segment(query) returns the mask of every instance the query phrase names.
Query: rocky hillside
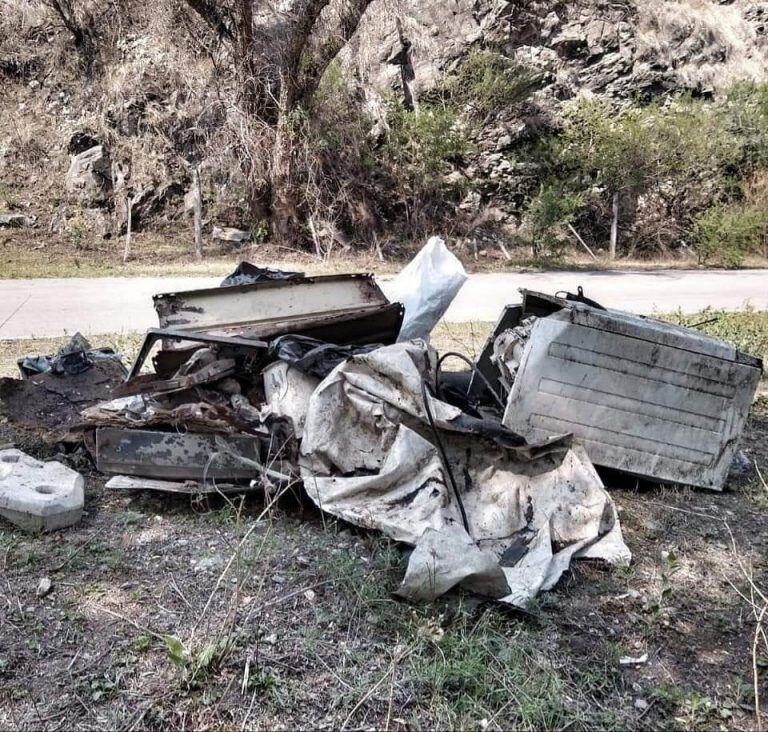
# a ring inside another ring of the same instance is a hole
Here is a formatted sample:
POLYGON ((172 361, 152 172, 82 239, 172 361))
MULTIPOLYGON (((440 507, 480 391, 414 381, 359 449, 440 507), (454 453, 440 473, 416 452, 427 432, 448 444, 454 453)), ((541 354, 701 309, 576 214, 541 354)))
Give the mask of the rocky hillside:
MULTIPOLYGON (((316 215, 314 236, 326 236, 346 246, 373 233, 383 238, 409 232, 400 225, 412 215, 413 204, 387 210, 387 191, 372 191, 376 186, 395 188, 406 167, 388 169, 386 179, 361 169, 359 183, 338 183, 354 177, 335 160, 348 157, 349 147, 379 140, 362 158, 393 159, 390 118, 395 104, 410 111, 444 98, 447 80, 457 79, 472 49, 482 49, 536 79, 523 102, 486 108, 465 126, 466 108, 450 121, 450 134, 464 125, 470 144, 444 155, 448 168, 439 168, 439 179, 458 185, 452 211, 475 224, 451 229, 461 233, 487 221, 517 225, 531 187, 531 158, 519 152, 544 130, 558 130, 564 109, 577 98, 592 97, 618 105, 642 104, 682 92, 707 99, 743 80, 762 84, 768 74, 768 3, 691 0, 581 0, 576 2, 479 0, 373 0, 357 31, 328 72, 339 76, 356 121, 345 111, 344 145, 319 164, 328 183, 319 184, 317 197, 332 214, 316 215), (356 138, 346 131, 351 125, 362 130, 356 138)), ((96 239, 115 240, 126 228, 127 202, 131 205, 133 231, 154 231, 189 236, 192 168, 200 169, 205 203, 205 237, 224 227, 237 227, 258 240, 267 230, 246 199, 244 152, 233 140, 244 121, 237 111, 237 83, 222 44, 183 3, 165 0, 148 5, 128 0, 121 3, 0 0, 0 237, 12 227, 23 228, 30 241, 55 237, 75 247, 96 239), (80 41, 58 8, 63 7, 87 34, 80 41)), ((426 134, 448 134, 437 125, 426 134)), ((257 158, 263 151, 245 151, 257 158)))
POLYGON ((533 1, 501 2, 490 0, 409 0, 399 16, 373 5, 361 29, 359 41, 353 52, 365 79, 378 89, 401 85, 400 63, 407 55, 412 69, 412 86, 417 96, 430 89, 461 60, 471 45, 491 46, 500 49, 504 55, 539 69, 548 76, 540 96, 556 107, 557 103, 587 93, 618 99, 649 97, 683 89, 698 94, 711 94, 735 80, 763 81, 766 77, 768 56, 768 3, 695 0, 578 0, 574 2, 533 1))

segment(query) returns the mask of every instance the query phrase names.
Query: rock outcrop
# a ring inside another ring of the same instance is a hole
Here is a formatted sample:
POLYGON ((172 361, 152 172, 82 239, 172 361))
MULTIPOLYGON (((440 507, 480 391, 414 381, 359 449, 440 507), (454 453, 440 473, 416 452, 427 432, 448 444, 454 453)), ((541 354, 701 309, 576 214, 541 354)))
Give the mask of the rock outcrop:
POLYGON ((410 106, 429 96, 449 74, 455 71, 473 47, 496 49, 511 62, 535 72, 542 82, 528 104, 515 111, 501 109, 489 115, 475 133, 476 157, 456 175, 471 180, 486 201, 494 201, 508 211, 516 210, 538 181, 536 165, 520 161, 515 149, 542 129, 556 127, 566 103, 580 97, 595 97, 619 104, 632 101, 648 101, 667 94, 682 92, 708 97, 736 81, 768 81, 768 4, 731 0, 581 0, 566 3, 553 0, 404 0, 399 15, 374 4, 359 32, 360 38, 347 59, 374 99, 394 92, 410 106))
POLYGON ((545 0, 510 2, 502 0, 406 0, 399 15, 385 6, 373 6, 361 30, 353 60, 362 78, 377 90, 402 88, 400 67, 407 63, 413 71, 412 88, 418 96, 429 92, 446 73, 451 71, 473 45, 498 48, 509 57, 547 73, 547 82, 540 96, 555 103, 583 94, 596 94, 618 99, 635 99, 677 89, 707 95, 735 80, 763 81, 768 78, 768 3, 708 0, 583 0, 568 3, 545 0))
POLYGON ((98 206, 107 202, 112 190, 111 166, 109 154, 106 148, 99 144, 72 156, 69 168, 67 172, 65 182, 66 190, 77 197, 84 204, 88 206, 98 206))

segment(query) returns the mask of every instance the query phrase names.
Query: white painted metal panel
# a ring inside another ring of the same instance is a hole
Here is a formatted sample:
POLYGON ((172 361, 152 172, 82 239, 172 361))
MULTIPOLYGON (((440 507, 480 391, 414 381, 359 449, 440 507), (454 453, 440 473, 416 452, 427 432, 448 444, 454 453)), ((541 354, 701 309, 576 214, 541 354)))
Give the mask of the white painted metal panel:
POLYGON ((613 311, 602 311, 577 304, 536 322, 508 401, 503 424, 532 440, 571 431, 584 445, 594 463, 654 479, 718 489, 722 488, 760 376, 760 367, 729 345, 692 331, 613 311))
POLYGON ((261 326, 271 322, 310 320, 324 314, 360 313, 387 305, 388 301, 370 275, 330 275, 237 286, 205 289, 154 296, 155 309, 158 313, 160 327, 181 330, 203 330, 207 332, 257 323, 261 326))

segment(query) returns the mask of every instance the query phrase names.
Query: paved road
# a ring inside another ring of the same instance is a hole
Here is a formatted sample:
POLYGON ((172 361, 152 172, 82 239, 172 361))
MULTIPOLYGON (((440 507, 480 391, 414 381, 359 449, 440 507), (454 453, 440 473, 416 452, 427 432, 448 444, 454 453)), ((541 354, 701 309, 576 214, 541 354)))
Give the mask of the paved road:
MULTIPOLYGON (((708 306, 726 309, 738 309, 750 304, 759 309, 768 309, 768 270, 704 271, 669 270, 647 272, 629 271, 521 273, 497 273, 472 275, 448 311, 447 319, 454 322, 474 320, 495 320, 504 304, 518 301, 517 289, 523 287, 550 292, 561 290, 575 291, 582 284, 586 295, 609 306, 644 314, 680 309, 684 312, 695 312, 708 306)), ((55 336, 76 331, 93 334, 146 329, 158 324, 151 300, 151 294, 217 285, 221 278, 113 278, 73 279, 0 280, 0 339, 55 336)), ((383 278, 382 285, 386 292, 387 278, 383 278)))

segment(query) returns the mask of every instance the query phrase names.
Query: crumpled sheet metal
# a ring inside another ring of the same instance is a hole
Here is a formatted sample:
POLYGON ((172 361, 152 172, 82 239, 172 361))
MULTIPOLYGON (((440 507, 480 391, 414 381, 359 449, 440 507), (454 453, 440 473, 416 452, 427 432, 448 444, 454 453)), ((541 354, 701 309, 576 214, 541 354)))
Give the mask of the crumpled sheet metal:
POLYGON ((573 557, 588 556, 614 563, 628 563, 631 556, 622 538, 615 507, 583 449, 571 446, 567 437, 524 448, 506 448, 484 438, 456 431, 457 408, 433 398, 429 402, 445 444, 466 512, 471 536, 465 531, 456 499, 446 477, 430 429, 426 427, 420 385, 423 374, 433 374, 434 352, 421 341, 413 341, 386 347, 343 363, 322 382, 310 400, 302 444, 302 475, 308 494, 322 510, 415 546, 399 593, 410 600, 429 600, 457 585, 523 608, 539 591, 552 588, 573 557))
POLYGON ((500 374, 500 381, 504 389, 505 394, 509 393, 513 384, 532 330, 537 318, 533 316, 525 319, 520 325, 502 332, 495 340, 493 346, 493 355, 492 359, 500 374))
POLYGON ((206 431, 233 434, 241 432, 256 432, 256 430, 236 419, 234 410, 222 405, 217 405, 202 401, 185 403, 172 408, 167 408, 151 399, 138 395, 127 397, 123 397, 86 408, 81 412, 82 420, 81 427, 107 426, 125 428, 148 428, 160 426, 170 426, 186 430, 206 431))

